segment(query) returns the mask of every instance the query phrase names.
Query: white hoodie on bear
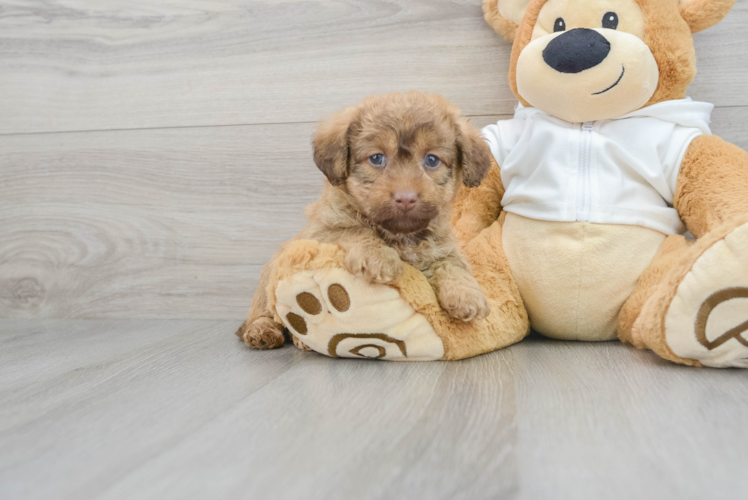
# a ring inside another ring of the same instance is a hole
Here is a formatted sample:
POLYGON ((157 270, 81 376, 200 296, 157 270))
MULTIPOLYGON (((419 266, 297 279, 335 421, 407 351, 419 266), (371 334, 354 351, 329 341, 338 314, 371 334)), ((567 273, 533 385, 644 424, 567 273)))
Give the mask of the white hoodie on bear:
POLYGON ((501 203, 505 211, 529 218, 547 221, 585 221, 596 223, 636 225, 650 228, 666 234, 680 234, 686 230, 677 212, 672 206, 680 165, 691 141, 701 134, 710 134, 709 123, 713 104, 686 99, 658 103, 615 119, 581 123, 570 123, 554 117, 536 108, 517 107, 515 117, 484 128, 483 133, 501 170, 501 177, 505 192, 501 203))

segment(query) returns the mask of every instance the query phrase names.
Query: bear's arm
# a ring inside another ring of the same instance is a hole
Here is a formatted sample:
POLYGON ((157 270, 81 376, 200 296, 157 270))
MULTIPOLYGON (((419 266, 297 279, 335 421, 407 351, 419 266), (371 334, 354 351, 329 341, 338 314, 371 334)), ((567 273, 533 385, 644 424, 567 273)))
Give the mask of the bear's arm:
POLYGON ((713 135, 702 135, 692 141, 683 159, 679 173, 673 202, 674 206, 690 232, 698 238, 725 222, 737 216, 748 213, 748 152, 713 135))
POLYGON ((461 245, 465 244, 476 236, 484 229, 497 220, 502 209, 501 200, 504 194, 504 188, 501 180, 500 169, 494 158, 491 158, 491 168, 488 174, 479 187, 475 188, 461 187, 453 206, 452 223, 456 236, 461 245))

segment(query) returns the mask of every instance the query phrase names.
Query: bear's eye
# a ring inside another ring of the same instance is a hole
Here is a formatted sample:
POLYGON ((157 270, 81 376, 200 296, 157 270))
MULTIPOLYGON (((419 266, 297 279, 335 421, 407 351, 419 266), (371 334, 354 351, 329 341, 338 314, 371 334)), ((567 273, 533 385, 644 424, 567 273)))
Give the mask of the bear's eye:
POLYGON ((436 156, 432 154, 428 154, 424 159, 424 164, 426 168, 431 169, 435 169, 441 165, 441 160, 436 156))
POLYGON ((602 24, 603 28, 611 29, 615 30, 618 27, 619 21, 617 14, 614 12, 607 12, 603 17, 602 24))
POLYGON ((382 154, 374 154, 369 157, 369 163, 373 166, 379 168, 381 168, 385 166, 385 156, 382 154))
POLYGON ((566 26, 565 22, 563 18, 557 18, 554 23, 554 32, 557 32, 566 31, 566 26))

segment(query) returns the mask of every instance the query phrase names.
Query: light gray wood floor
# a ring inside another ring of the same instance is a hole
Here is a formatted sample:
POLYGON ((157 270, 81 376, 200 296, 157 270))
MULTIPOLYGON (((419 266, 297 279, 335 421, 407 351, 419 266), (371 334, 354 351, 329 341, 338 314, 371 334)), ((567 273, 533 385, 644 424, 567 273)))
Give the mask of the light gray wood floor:
MULTIPOLYGON (((510 47, 483 22, 479 0, 0 0, 0 499, 179 498, 335 499, 362 498, 590 499, 745 498, 748 487, 748 380, 743 372, 688 369, 616 343, 584 344, 531 339, 503 351, 456 363, 398 364, 329 359, 289 347, 273 352, 251 352, 232 335, 248 308, 260 269, 276 249, 303 226, 303 207, 317 198, 323 179, 311 162, 309 136, 317 119, 369 94, 415 88, 446 95, 480 126, 510 115, 515 104, 506 80, 510 47)), ((694 99, 714 102, 713 131, 748 149, 748 2, 740 0, 723 24, 695 36, 700 73, 688 91, 694 99)))
POLYGON ((508 349, 460 362, 402 363, 332 359, 290 347, 268 352, 249 351, 232 334, 237 322, 211 320, 3 320, 0 329, 0 499, 182 499, 186 498, 329 499, 374 498, 473 499, 740 499, 748 492, 748 434, 745 430, 748 396, 745 374, 736 370, 690 369, 669 364, 652 355, 615 342, 591 344, 530 339, 508 349))

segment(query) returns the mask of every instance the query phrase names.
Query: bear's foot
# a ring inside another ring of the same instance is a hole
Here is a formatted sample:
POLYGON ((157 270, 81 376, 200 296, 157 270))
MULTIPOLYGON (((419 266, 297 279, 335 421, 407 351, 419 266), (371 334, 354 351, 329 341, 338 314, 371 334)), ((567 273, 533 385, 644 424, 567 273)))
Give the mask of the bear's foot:
POLYGON ((634 326, 634 336, 639 335, 644 343, 665 358, 686 364, 716 367, 748 367, 748 217, 744 217, 698 240, 689 256, 674 269, 670 277, 648 301, 634 326))
POLYGON ((389 360, 435 360, 444 358, 444 347, 442 341, 425 317, 414 310, 412 306, 403 300, 397 290, 389 286, 369 283, 362 277, 355 276, 342 269, 333 267, 299 272, 279 281, 275 293, 275 310, 277 315, 293 335, 297 347, 310 349, 332 357, 365 358, 389 360))

